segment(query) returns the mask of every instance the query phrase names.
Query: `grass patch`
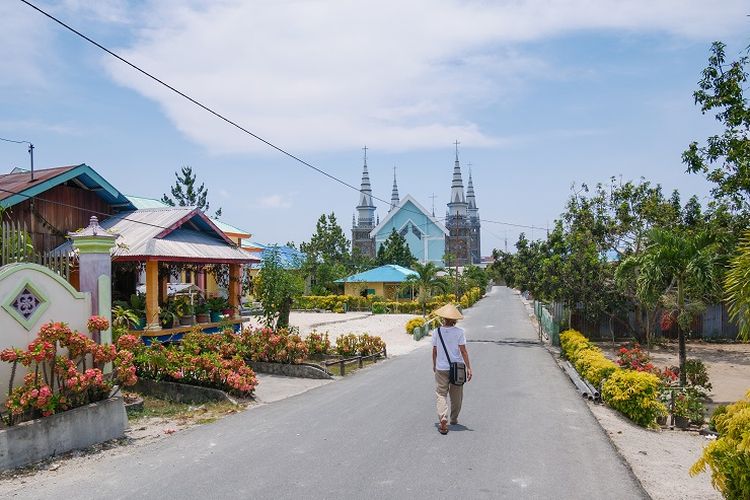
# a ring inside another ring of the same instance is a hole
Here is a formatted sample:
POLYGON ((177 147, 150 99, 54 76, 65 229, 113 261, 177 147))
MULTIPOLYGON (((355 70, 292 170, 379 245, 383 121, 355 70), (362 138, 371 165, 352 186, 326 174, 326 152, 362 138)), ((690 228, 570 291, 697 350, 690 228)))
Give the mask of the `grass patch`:
MULTIPOLYGON (((345 375, 349 376, 348 375, 360 369, 358 361, 354 361, 346 363, 345 370, 345 375)), ((335 376, 341 376, 340 364, 337 363, 332 365, 327 366, 328 371, 331 372, 335 376)), ((375 364, 375 360, 370 359, 363 362, 363 368, 373 364, 375 364)))
POLYGON ((128 417, 130 421, 136 421, 143 418, 160 418, 173 419, 185 424, 204 424, 213 422, 227 415, 244 410, 245 406, 233 404, 227 401, 197 404, 176 403, 145 395, 141 395, 144 400, 144 405, 143 410, 131 413, 128 417))

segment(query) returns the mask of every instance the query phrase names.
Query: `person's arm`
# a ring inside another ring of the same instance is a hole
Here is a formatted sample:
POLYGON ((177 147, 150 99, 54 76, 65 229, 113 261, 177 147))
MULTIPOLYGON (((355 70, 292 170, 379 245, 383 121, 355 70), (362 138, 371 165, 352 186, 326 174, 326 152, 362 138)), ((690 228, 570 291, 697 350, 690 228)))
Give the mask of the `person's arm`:
POLYGON ((433 372, 437 371, 436 370, 437 349, 435 346, 434 347, 433 345, 432 354, 432 358, 433 372))
POLYGON ((465 345, 459 345, 459 349, 461 353, 465 363, 467 372, 467 381, 470 381, 472 378, 472 371, 469 357, 468 352, 465 345))

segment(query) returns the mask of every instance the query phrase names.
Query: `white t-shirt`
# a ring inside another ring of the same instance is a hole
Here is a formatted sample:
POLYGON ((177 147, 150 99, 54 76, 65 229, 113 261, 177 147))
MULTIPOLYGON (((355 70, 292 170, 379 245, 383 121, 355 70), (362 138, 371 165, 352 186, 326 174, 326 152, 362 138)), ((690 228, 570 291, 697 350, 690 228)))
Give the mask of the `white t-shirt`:
MULTIPOLYGON (((466 345, 466 339, 463 329, 455 326, 450 327, 442 326, 440 329, 443 341, 447 350, 450 355, 450 361, 461 361, 465 362, 459 349, 459 345, 466 345)), ((432 345, 437 348, 436 370, 446 371, 450 369, 450 365, 440 340, 437 328, 431 332, 432 340, 432 345)))

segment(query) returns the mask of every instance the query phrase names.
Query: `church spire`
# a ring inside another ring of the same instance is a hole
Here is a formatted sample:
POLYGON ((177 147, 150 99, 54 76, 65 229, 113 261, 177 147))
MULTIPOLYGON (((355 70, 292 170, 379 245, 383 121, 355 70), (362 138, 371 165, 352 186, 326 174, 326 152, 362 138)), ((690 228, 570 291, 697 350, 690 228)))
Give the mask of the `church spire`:
POLYGON ((469 168, 469 177, 467 191, 466 200, 468 204, 468 212, 470 216, 475 217, 478 213, 478 209, 476 203, 476 199, 474 190, 473 183, 471 168, 471 164, 468 164, 469 168))
POLYGON ((456 160, 455 158, 453 177, 451 187, 451 194, 450 201, 448 204, 450 216, 465 216, 467 213, 467 204, 463 186, 462 175, 458 154, 458 146, 461 142, 457 141, 455 142, 456 150, 456 160))
POLYGON ((393 185, 391 199, 391 206, 389 211, 395 208, 400 202, 396 177, 396 168, 394 165, 394 170, 393 185))
POLYGON ((367 161, 367 146, 364 146, 364 161, 361 185, 360 192, 359 205, 356 207, 358 212, 358 218, 357 225, 360 227, 374 227, 375 208, 372 198, 372 190, 370 182, 367 161))

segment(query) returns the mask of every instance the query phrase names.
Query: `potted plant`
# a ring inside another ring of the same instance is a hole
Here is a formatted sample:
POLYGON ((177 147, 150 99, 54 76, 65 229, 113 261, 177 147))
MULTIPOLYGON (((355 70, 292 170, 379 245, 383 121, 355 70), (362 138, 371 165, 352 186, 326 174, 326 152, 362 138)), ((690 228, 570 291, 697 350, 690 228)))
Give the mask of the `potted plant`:
POLYGON ((140 323, 140 319, 136 312, 131 309, 126 308, 121 305, 115 305, 112 309, 112 326, 115 328, 119 327, 127 330, 131 328, 139 329, 140 323))
POLYGON ((210 313, 210 309, 208 305, 205 301, 199 301, 195 306, 196 323, 207 323, 211 320, 210 313))
POLYGON ((194 306, 190 303, 189 299, 180 299, 176 301, 176 307, 177 313, 179 320, 180 325, 188 326, 195 324, 194 310, 194 306))
POLYGON ((134 329, 141 330, 145 328, 146 324, 146 299, 145 294, 136 293, 130 295, 130 309, 134 312, 138 319, 137 323, 134 325, 134 329))
POLYGON ((216 323, 221 321, 221 316, 228 307, 228 301, 224 297, 218 296, 209 298, 206 302, 209 308, 210 314, 210 321, 216 323))
POLYGON ((674 396, 673 411, 675 426, 682 429, 688 428, 691 423, 698 425, 704 423, 704 406, 701 400, 700 394, 695 390, 691 388, 687 388, 676 392, 674 396))
POLYGON ((177 308, 175 302, 169 302, 160 308, 159 316, 161 325, 164 328, 173 328, 177 325, 179 321, 179 317, 177 313, 177 308))

